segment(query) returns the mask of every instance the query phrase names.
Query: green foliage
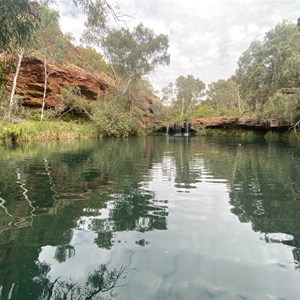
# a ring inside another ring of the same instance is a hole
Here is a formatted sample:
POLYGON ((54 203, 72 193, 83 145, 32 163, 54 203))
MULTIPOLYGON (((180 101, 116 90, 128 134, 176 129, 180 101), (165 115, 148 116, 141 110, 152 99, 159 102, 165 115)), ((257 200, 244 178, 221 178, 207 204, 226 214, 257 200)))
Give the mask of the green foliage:
POLYGON ((77 48, 79 52, 79 55, 81 59, 81 62, 77 62, 77 65, 88 71, 93 72, 98 72, 96 73, 103 72, 108 72, 108 67, 100 53, 97 52, 93 47, 89 46, 85 47, 81 46, 77 47, 77 48))
POLYGON ((187 75, 186 77, 182 76, 180 76, 176 79, 177 97, 176 101, 184 103, 184 107, 183 107, 186 112, 190 109, 197 103, 201 100, 201 98, 204 94, 205 85, 200 79, 196 78, 195 79, 193 75, 187 75))
POLYGON ((300 118, 300 110, 299 112, 300 104, 300 90, 292 94, 284 94, 281 92, 276 93, 267 101, 265 111, 264 109, 263 115, 271 118, 275 118, 283 122, 293 123, 294 121, 298 121, 300 118))
POLYGON ((227 129, 207 128, 199 126, 195 126, 193 127, 196 131, 197 135, 204 136, 220 137, 233 138, 240 138, 245 141, 253 141, 256 137, 255 133, 253 131, 249 130, 244 130, 230 129, 232 130, 227 129))
POLYGON ((12 62, 11 60, 7 62, 8 61, 1 61, 0 59, 0 118, 4 118, 5 117, 7 113, 8 96, 7 87, 6 89, 7 81, 7 77, 12 70, 12 62))
POLYGON ((5 87, 1 86, 0 89, 0 118, 2 119, 6 116, 7 112, 7 101, 8 103, 7 99, 8 97, 7 92, 5 87))
POLYGON ((2 121, 0 124, 0 143, 16 143, 38 141, 60 140, 73 139, 80 139, 93 138, 97 137, 97 132, 93 126, 89 123, 81 124, 79 125, 75 123, 71 122, 43 122, 43 123, 32 121, 28 121, 16 124, 6 123, 2 121))
POLYGON ((174 125, 177 121, 178 116, 177 115, 173 108, 169 106, 164 106, 161 104, 156 104, 155 111, 154 109, 155 115, 155 117, 161 127, 174 125))
POLYGON ((32 1, 26 0, 0 0, 0 22, 1 26, 0 35, 0 49, 5 51, 14 52, 18 48, 27 48, 30 44, 35 32, 38 22, 35 6, 32 1))
POLYGON ((131 113, 135 108, 145 112, 148 115, 150 111, 150 107, 153 105, 150 103, 153 103, 154 99, 158 99, 153 93, 153 89, 149 81, 139 78, 141 79, 136 79, 129 84, 126 92, 124 94, 121 90, 121 95, 120 93, 119 97, 126 109, 131 113))
POLYGON ((74 111, 82 111, 83 107, 86 109, 88 105, 88 101, 85 97, 81 95, 81 92, 79 87, 71 87, 68 89, 62 89, 61 91, 62 97, 63 95, 62 102, 60 108, 61 112, 66 110, 71 109, 74 111))
POLYGON ((168 65, 170 61, 170 56, 168 53, 168 37, 162 34, 156 35, 153 30, 147 28, 140 24, 131 31, 127 28, 115 29, 104 29, 105 23, 102 19, 98 19, 97 14, 90 13, 86 25, 86 29, 83 38, 84 42, 100 47, 108 60, 112 69, 114 78, 116 81, 115 93, 111 95, 111 99, 104 101, 104 110, 102 111, 96 108, 95 115, 93 119, 98 125, 102 124, 102 130, 104 135, 111 135, 115 136, 128 135, 141 130, 142 120, 144 113, 149 114, 150 110, 148 100, 154 98, 152 90, 147 81, 142 80, 142 76, 146 75, 153 71, 159 65, 168 65), (108 126, 112 126, 111 131, 108 126), (113 124, 110 119, 114 120, 113 124))
POLYGON ((243 53, 238 62, 237 76, 240 87, 241 97, 252 110, 268 108, 269 101, 280 89, 285 88, 300 87, 300 58, 299 54, 300 40, 300 33, 294 25, 284 21, 271 30, 267 33, 263 42, 253 41, 248 50, 243 53))
POLYGON ((208 103, 205 100, 204 102, 196 106, 194 110, 193 111, 193 119, 209 117, 216 117, 221 115, 220 111, 217 110, 208 103))
POLYGON ((46 5, 41 5, 39 8, 39 14, 40 24, 38 32, 37 30, 36 42, 33 46, 34 49, 36 49, 43 59, 47 59, 47 61, 59 63, 63 63, 66 57, 69 53, 72 47, 72 46, 68 39, 68 36, 65 37, 61 32, 58 19, 60 14, 56 11, 51 9, 46 5))
POLYGON ((239 93, 239 86, 234 78, 230 78, 226 80, 219 80, 208 85, 208 89, 206 101, 206 104, 209 105, 222 114, 225 114, 230 111, 230 114, 237 114, 241 113, 241 103, 239 93))
POLYGON ((161 93, 162 91, 162 102, 167 105, 169 105, 173 104, 176 100, 176 85, 175 87, 174 83, 170 82, 167 86, 162 88, 161 93))
POLYGON ((299 129, 297 130, 293 130, 288 134, 288 138, 289 144, 295 147, 299 147, 300 145, 300 131, 299 129))
POLYGON ((31 109, 30 113, 31 111, 31 113, 29 118, 27 118, 31 121, 40 121, 40 117, 41 113, 40 109, 31 109))
POLYGON ((194 114, 194 110, 196 106, 201 100, 204 95, 205 85, 200 79, 196 78, 192 75, 180 76, 176 79, 176 84, 171 83, 166 87, 162 88, 163 97, 163 101, 168 103, 172 103, 171 108, 172 112, 171 113, 174 117, 174 122, 180 122, 189 121, 194 114))
POLYGON ((83 36, 85 42, 102 48, 109 61, 113 67, 114 71, 117 71, 120 76, 126 77, 124 81, 129 82, 144 75, 148 74, 154 70, 159 65, 168 65, 170 61, 170 56, 168 53, 168 37, 162 34, 156 35, 153 30, 147 28, 140 24, 131 31, 127 28, 115 29, 107 29, 104 33, 103 28, 103 22, 98 20, 96 16, 90 16, 86 24, 86 29, 83 36))
POLYGON ((142 124, 141 119, 143 112, 139 109, 136 106, 134 110, 131 114, 118 102, 119 98, 112 95, 104 97, 105 99, 94 104, 93 111, 92 119, 96 126, 100 136, 126 137, 130 135, 141 134, 146 130, 142 124))
POLYGON ((154 70, 159 65, 168 65, 170 61, 170 56, 168 53, 168 37, 162 34, 158 35, 155 35, 154 31, 140 24, 131 32, 127 29, 123 28, 119 30, 110 30, 107 36, 103 39, 102 44, 108 54, 111 63, 116 66, 120 74, 135 78, 148 74, 154 70))
POLYGON ((109 19, 109 14, 110 12, 115 13, 116 16, 118 16, 118 10, 116 13, 113 9, 108 3, 107 1, 103 0, 89 1, 91 0, 73 0, 72 2, 84 12, 87 16, 87 22, 88 26, 93 28, 93 31, 97 31, 101 29, 105 28, 106 24, 109 19))
POLYGON ((2 125, 0 131, 0 142, 5 143, 15 143, 19 138, 22 134, 23 129, 22 126, 16 125, 15 124, 9 125, 5 125, 7 126, 0 124, 2 125))
POLYGON ((268 131, 265 135, 264 137, 266 141, 270 143, 271 142, 275 142, 279 140, 279 137, 278 133, 277 133, 273 131, 268 131))

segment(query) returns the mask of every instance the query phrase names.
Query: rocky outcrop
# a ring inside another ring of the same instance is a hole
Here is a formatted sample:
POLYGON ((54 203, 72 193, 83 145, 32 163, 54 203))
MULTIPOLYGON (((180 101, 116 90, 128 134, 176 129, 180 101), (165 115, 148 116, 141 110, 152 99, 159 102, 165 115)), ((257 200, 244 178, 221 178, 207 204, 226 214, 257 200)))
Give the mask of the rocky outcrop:
POLYGON ((193 126, 198 126, 206 128, 237 128, 244 129, 261 130, 265 131, 266 130, 270 130, 283 131, 288 129, 292 124, 288 124, 279 120, 275 119, 269 119, 247 118, 240 118, 229 116, 224 116, 220 117, 216 117, 202 118, 197 119, 193 122, 193 126))
MULTIPOLYGON (((61 102, 62 98, 61 89, 68 89, 72 87, 76 87, 80 88, 81 94, 89 100, 95 100, 98 94, 102 94, 106 92, 114 89, 114 80, 104 73, 96 74, 91 74, 80 68, 72 64, 63 66, 49 64, 47 67, 50 72, 50 76, 48 77, 47 94, 45 103, 46 108, 57 107, 61 102)), ((22 63, 20 73, 18 79, 16 93, 22 105, 30 107, 41 107, 44 88, 44 66, 43 61, 37 58, 25 58, 22 63)), ((12 86, 13 74, 9 78, 8 86, 12 86)))

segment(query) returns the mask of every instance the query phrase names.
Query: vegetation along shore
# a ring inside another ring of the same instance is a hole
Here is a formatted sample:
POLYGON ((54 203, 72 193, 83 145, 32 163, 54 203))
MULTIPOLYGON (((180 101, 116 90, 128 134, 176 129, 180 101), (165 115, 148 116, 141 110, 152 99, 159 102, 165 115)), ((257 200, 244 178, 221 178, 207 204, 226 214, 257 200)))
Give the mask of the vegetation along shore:
POLYGON ((59 23, 59 13, 51 8, 48 3, 25 0, 3 0, 0 4, 1 15, 0 48, 0 144, 23 142, 107 137, 122 137, 167 132, 172 128, 178 127, 182 133, 191 131, 195 134, 211 135, 218 134, 235 136, 245 136, 244 129, 262 133, 269 140, 288 137, 295 145, 300 142, 300 58, 299 54, 300 38, 300 27, 290 22, 283 21, 268 31, 262 41, 254 40, 246 51, 240 55, 235 73, 231 77, 207 84, 192 74, 182 75, 159 91, 155 91, 147 77, 160 66, 169 66, 170 60, 168 35, 158 34, 141 23, 132 29, 128 29, 117 8, 113 8, 105 1, 98 1, 96 6, 92 1, 72 1, 73 5, 88 17, 81 39, 81 45, 76 44, 72 35, 62 33, 59 23), (119 27, 111 27, 111 19, 118 23, 119 27))

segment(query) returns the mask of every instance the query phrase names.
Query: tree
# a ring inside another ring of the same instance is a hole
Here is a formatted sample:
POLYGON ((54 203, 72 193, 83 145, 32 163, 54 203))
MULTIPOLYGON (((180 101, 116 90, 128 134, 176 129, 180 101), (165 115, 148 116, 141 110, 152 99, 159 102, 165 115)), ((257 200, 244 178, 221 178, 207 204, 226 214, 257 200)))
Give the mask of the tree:
POLYGON ((77 61, 77 64, 85 69, 86 69, 91 72, 95 72, 99 73, 100 72, 104 72, 108 70, 108 67, 103 58, 101 54, 94 49, 93 47, 89 46, 86 47, 82 46, 77 47, 80 57, 83 61, 79 63, 77 61))
POLYGON ((102 44, 109 56, 110 61, 117 69, 119 74, 124 75, 132 80, 150 73, 159 65, 168 65, 170 61, 170 56, 168 53, 168 37, 162 34, 158 35, 155 35, 154 31, 143 26, 143 23, 136 26, 131 33, 128 29, 123 28, 119 30, 110 30, 107 36, 103 40, 102 44))
POLYGON ((162 88, 161 93, 162 91, 162 102, 168 106, 175 102, 176 98, 176 89, 174 85, 174 83, 170 82, 167 86, 162 88))
POLYGON ((239 94, 239 87, 234 77, 232 77, 226 80, 221 79, 208 85, 208 89, 207 93, 206 104, 210 104, 213 108, 220 112, 225 113, 229 111, 234 111, 237 107, 237 111, 240 115, 242 111, 241 102, 239 94))
POLYGON ((243 53, 238 62, 238 68, 236 73, 240 87, 241 97, 254 112, 258 108, 262 109, 269 105, 269 101, 280 89, 285 88, 300 87, 300 58, 299 54, 300 42, 300 34, 295 25, 285 21, 275 26, 275 28, 266 33, 265 38, 263 42, 256 41, 252 42, 249 48, 243 53))
POLYGON ((98 24, 96 19, 88 19, 86 30, 83 37, 85 41, 101 48, 111 67, 116 84, 116 90, 115 97, 123 101, 128 108, 132 116, 136 102, 136 98, 132 91, 136 90, 142 77, 154 71, 157 66, 162 65, 168 65, 170 61, 170 56, 168 53, 168 37, 162 34, 156 35, 153 30, 147 28, 140 24, 131 31, 127 28, 115 29, 107 29, 103 31, 102 23, 98 24))
POLYGON ((1 0, 0 5, 0 12, 1 10, 0 19, 1 28, 0 33, 0 50, 11 52, 15 52, 16 47, 25 48, 29 46, 31 41, 32 35, 34 34, 36 27, 36 22, 37 20, 35 7, 31 1, 27 0, 1 0))
POLYGON ((165 92, 163 98, 166 102, 166 100, 173 101, 172 105, 174 110, 177 112, 177 117, 180 122, 184 121, 188 121, 195 107, 201 100, 204 95, 205 85, 200 79, 196 78, 192 75, 187 75, 186 77, 181 75, 176 80, 175 85, 171 83, 161 91, 165 92), (177 97, 174 100, 174 95, 177 97))
POLYGON ((58 63, 62 63, 67 54, 69 49, 71 45, 69 41, 63 35, 60 30, 58 19, 59 15, 56 11, 52 10, 46 5, 41 5, 39 10, 40 22, 40 27, 37 33, 35 48, 38 52, 37 54, 42 57, 44 64, 44 89, 42 102, 41 117, 41 123, 44 117, 45 103, 47 91, 48 78, 51 74, 51 71, 48 67, 48 63, 53 62, 58 63))
POLYGON ((3 52, 0 54, 0 58, 5 52, 16 53, 18 56, 18 60, 15 73, 10 97, 8 114, 9 118, 12 115, 14 103, 14 98, 18 76, 20 69, 25 50, 31 44, 38 22, 38 18, 36 12, 36 8, 30 0, 17 0, 13 1, 7 0, 2 0, 0 3, 0 12, 1 10, 0 21, 1 26, 0 35, 0 48, 3 52))
POLYGON ((99 26, 104 27, 111 16, 115 21, 117 21, 125 22, 126 17, 127 18, 131 16, 129 15, 123 14, 120 10, 118 5, 111 5, 108 1, 104 0, 73 0, 73 3, 83 11, 88 17, 88 23, 93 23, 97 27, 99 26))
POLYGON ((101 29, 102 24, 97 24, 97 20, 88 20, 86 26, 87 28, 83 36, 83 40, 96 46, 101 47, 112 68, 115 78, 119 78, 120 87, 122 84, 123 95, 126 91, 130 83, 139 78, 152 72, 158 65, 168 65, 170 62, 170 56, 168 53, 168 37, 162 34, 156 35, 153 30, 147 28, 140 24, 131 31, 127 28, 115 29, 108 29, 106 35, 101 29))

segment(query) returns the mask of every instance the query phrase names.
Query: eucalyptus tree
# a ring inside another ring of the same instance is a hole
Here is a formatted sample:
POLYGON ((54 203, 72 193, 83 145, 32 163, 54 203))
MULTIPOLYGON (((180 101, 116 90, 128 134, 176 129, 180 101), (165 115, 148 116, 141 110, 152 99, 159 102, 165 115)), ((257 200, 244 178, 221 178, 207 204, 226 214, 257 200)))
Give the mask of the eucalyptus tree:
POLYGON ((0 48, 2 52, 0 58, 5 53, 10 53, 17 54, 18 60, 15 73, 10 97, 8 115, 11 116, 13 111, 15 90, 17 85, 17 81, 21 65, 25 50, 31 45, 38 23, 38 18, 36 12, 36 4, 28 0, 0 0, 0 22, 1 26, 0 31, 0 48))
POLYGON ((78 7, 82 10, 81 11, 87 15, 89 19, 89 23, 92 19, 92 23, 99 25, 103 26, 104 27, 107 22, 107 20, 111 18, 112 17, 115 21, 119 21, 124 22, 126 18, 131 17, 127 14, 123 14, 120 9, 118 5, 114 5, 109 2, 111 1, 101 0, 73 0, 72 2, 78 7))
MULTIPOLYGON (((119 115, 126 115, 126 111, 129 111, 130 117, 133 121, 133 115, 136 110, 134 108, 137 103, 135 94, 143 77, 151 73, 159 66, 168 65, 170 62, 170 56, 168 50, 169 45, 167 36, 163 34, 157 34, 152 30, 140 24, 131 30, 127 28, 123 27, 119 29, 112 29, 105 26, 102 19, 95 18, 93 15, 88 17, 86 25, 86 29, 83 36, 83 40, 87 43, 100 47, 111 68, 116 84, 116 89, 109 101, 111 102, 110 106, 114 107, 118 106, 123 108, 123 113, 119 115)), ((135 119, 139 122, 142 117, 140 116, 135 119)), ((119 108, 114 110, 119 111, 119 108)), ((121 119, 125 121, 124 117, 121 119)))
POLYGON ((181 75, 176 80, 175 84, 171 83, 161 91, 164 93, 163 98, 166 101, 171 101, 173 109, 176 113, 178 121, 182 122, 183 121, 188 121, 192 114, 195 107, 201 100, 205 93, 205 89, 206 85, 199 78, 195 78, 193 75, 189 75, 185 76, 181 75))
POLYGON ((236 73, 240 87, 241 96, 254 112, 257 108, 263 108, 269 105, 269 100, 280 90, 284 88, 300 87, 300 58, 299 54, 300 44, 300 33, 295 25, 288 22, 284 21, 268 32, 266 34, 263 42, 257 41, 252 42, 250 46, 242 55, 239 59, 236 73))
POLYGON ((77 62, 77 65, 93 73, 106 72, 107 72, 109 67, 108 66, 100 53, 96 51, 96 49, 90 46, 85 47, 81 45, 81 46, 77 47, 81 60, 81 61, 77 62))
POLYGON ((46 5, 41 5, 39 9, 40 26, 37 33, 36 42, 34 46, 37 55, 42 57, 44 68, 44 85, 42 102, 41 117, 41 123, 44 116, 45 102, 47 91, 48 79, 52 72, 48 67, 48 63, 62 63, 68 52, 71 48, 71 44, 67 39, 61 32, 58 19, 60 15, 56 11, 51 9, 46 5))
POLYGON ((242 105, 239 92, 239 87, 237 82, 234 76, 226 80, 221 79, 208 85, 207 97, 206 98, 206 103, 212 106, 216 110, 221 113, 232 112, 236 112, 240 114, 242 113, 242 105))
POLYGON ((1 23, 0 32, 0 49, 5 52, 15 52, 17 48, 25 48, 30 45, 32 36, 35 32, 37 19, 35 7, 31 1, 27 0, 1 0, 0 3, 0 25, 1 23))
POLYGON ((104 25, 101 20, 90 17, 86 25, 86 29, 83 36, 83 41, 90 44, 100 47, 111 66, 114 76, 117 81, 117 87, 121 90, 121 94, 124 95, 127 91, 129 85, 137 79, 154 71, 157 66, 162 65, 168 65, 170 62, 170 56, 168 53, 168 47, 169 47, 167 35, 162 34, 156 35, 154 31, 141 24, 131 30, 127 28, 115 29, 103 28, 104 25))

